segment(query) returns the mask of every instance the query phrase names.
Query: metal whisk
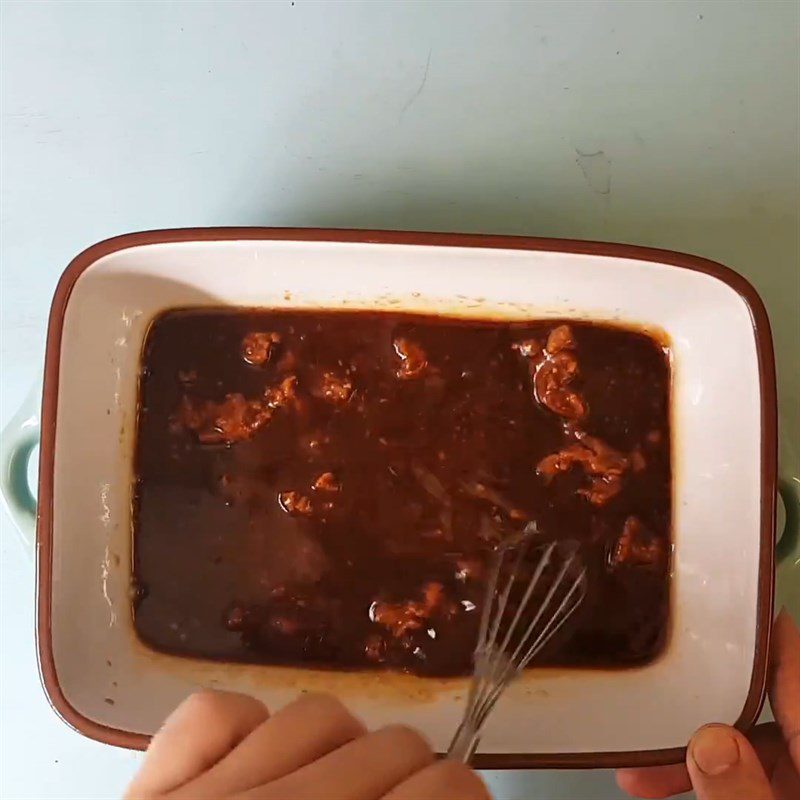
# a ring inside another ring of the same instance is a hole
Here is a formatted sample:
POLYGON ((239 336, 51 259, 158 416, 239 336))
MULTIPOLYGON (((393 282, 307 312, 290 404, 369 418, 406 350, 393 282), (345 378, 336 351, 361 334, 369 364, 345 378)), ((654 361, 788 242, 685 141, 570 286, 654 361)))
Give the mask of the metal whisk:
POLYGON ((534 523, 530 523, 519 536, 506 541, 496 549, 489 578, 474 657, 474 668, 465 713, 448 749, 447 758, 468 763, 477 748, 485 721, 502 693, 579 607, 586 594, 586 571, 574 542, 552 542, 541 548, 541 554, 518 603, 510 600, 516 583, 517 592, 525 585, 518 579, 523 562, 538 531, 534 523), (544 577, 548 566, 552 566, 556 572, 549 585, 544 577), (544 599, 538 599, 543 589, 545 593, 544 599))

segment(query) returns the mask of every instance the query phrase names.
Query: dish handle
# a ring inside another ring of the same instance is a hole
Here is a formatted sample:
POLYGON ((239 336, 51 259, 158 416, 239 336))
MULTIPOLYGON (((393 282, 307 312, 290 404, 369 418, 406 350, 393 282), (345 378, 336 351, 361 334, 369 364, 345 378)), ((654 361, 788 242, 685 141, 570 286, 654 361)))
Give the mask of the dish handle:
POLYGON ((8 514, 17 529, 21 541, 28 554, 32 555, 34 550, 37 510, 37 504, 28 479, 28 467, 31 456, 39 444, 40 434, 40 389, 38 384, 33 386, 20 407, 0 434, 0 494, 8 514))
POLYGON ((783 531, 778 536, 775 554, 776 562, 783 562, 793 555, 796 560, 800 561, 800 478, 793 476, 786 477, 780 476, 778 483, 778 500, 777 531, 783 531))

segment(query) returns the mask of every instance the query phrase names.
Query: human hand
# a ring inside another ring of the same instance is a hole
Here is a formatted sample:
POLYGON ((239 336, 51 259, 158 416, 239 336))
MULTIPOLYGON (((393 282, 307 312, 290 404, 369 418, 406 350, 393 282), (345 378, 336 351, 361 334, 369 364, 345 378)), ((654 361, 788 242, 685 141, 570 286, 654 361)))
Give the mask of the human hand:
POLYGON ((617 780, 620 787, 635 798, 665 798, 694 788, 698 800, 797 800, 800 796, 800 631, 784 609, 774 624, 771 672, 769 695, 776 722, 755 726, 748 738, 734 729, 723 725, 710 725, 702 728, 694 735, 687 750, 686 765, 617 770, 617 780))
POLYGON ((236 693, 204 691, 189 697, 170 715, 150 744, 141 768, 128 789, 125 800, 345 800, 490 800, 490 796, 477 774, 465 766, 451 761, 437 761, 425 739, 408 727, 390 726, 371 733, 332 696, 306 694, 271 716, 264 705, 252 697, 236 693))

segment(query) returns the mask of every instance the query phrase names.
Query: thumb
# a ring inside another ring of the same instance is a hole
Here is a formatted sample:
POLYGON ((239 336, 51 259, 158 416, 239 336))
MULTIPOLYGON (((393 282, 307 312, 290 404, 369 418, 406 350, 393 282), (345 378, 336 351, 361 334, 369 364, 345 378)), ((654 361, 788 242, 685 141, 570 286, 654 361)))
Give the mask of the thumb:
POLYGON ((687 751, 687 768, 698 800, 774 800, 769 781, 754 750, 746 738, 736 730, 725 725, 713 724, 699 729, 692 738, 687 751))

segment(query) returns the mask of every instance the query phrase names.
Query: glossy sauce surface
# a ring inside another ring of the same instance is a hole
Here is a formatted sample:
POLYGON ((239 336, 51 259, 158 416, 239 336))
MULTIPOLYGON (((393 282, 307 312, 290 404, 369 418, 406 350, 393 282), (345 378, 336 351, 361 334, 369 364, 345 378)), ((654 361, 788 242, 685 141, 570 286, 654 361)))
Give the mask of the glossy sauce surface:
POLYGON ((143 356, 137 452, 134 519, 135 627, 141 639, 158 649, 198 657, 344 668, 391 668, 436 675, 469 673, 490 558, 497 544, 535 521, 541 540, 576 538, 588 571, 588 594, 580 610, 544 652, 539 662, 569 665, 629 665, 652 659, 664 643, 668 612, 671 505, 668 357, 660 344, 643 333, 580 322, 491 323, 385 313, 181 310, 164 314, 151 326, 143 356))

